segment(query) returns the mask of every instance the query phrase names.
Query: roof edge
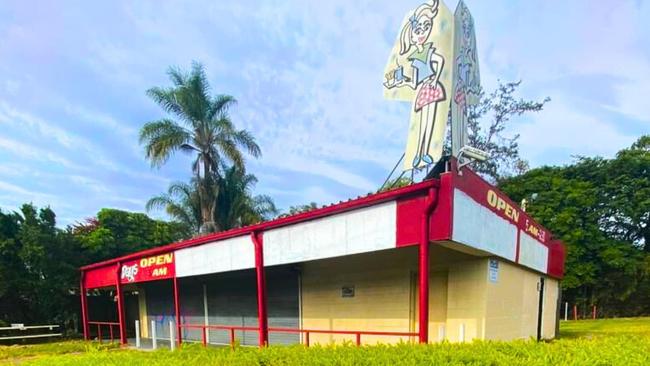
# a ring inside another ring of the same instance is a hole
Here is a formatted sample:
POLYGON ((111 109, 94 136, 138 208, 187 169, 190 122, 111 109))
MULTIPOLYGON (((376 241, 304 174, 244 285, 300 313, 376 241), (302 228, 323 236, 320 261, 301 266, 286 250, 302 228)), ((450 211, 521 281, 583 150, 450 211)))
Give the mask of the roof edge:
POLYGON ((325 217, 355 209, 361 208, 403 197, 413 195, 430 188, 439 187, 440 183, 438 179, 430 179, 422 182, 384 192, 360 196, 355 199, 351 199, 312 210, 248 226, 210 234, 189 239, 132 253, 123 256, 94 263, 80 267, 80 271, 84 271, 146 256, 154 255, 174 250, 200 245, 214 241, 223 240, 255 232, 273 229, 325 217))

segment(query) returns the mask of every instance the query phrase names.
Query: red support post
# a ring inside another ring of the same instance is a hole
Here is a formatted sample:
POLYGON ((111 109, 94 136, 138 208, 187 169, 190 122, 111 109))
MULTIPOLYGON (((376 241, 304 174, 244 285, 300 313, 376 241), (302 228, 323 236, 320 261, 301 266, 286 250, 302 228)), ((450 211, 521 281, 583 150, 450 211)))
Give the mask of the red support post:
POLYGON ((97 329, 98 339, 99 343, 102 343, 101 332, 101 324, 97 324, 97 329))
POLYGON ((205 348, 207 345, 206 328, 204 327, 202 327, 202 343, 205 348))
POLYGON ((430 188, 425 203, 425 207, 421 217, 421 231, 419 247, 419 325, 419 343, 428 343, 429 303, 429 225, 430 215, 437 203, 437 197, 435 188, 430 188))
MULTIPOLYGON (((125 320, 123 294, 121 284, 121 263, 118 261, 116 271, 116 286, 117 300, 118 316, 119 326, 120 342, 123 346, 127 344, 126 328, 125 320)), ((113 328, 109 326, 111 330, 113 328)))
POLYGON ((235 330, 234 328, 230 328, 230 341, 231 347, 233 347, 234 349, 235 343, 235 330))
POLYGON ((114 340, 113 328, 112 325, 108 325, 109 329, 109 333, 111 342, 111 344, 114 340))
POLYGON ((263 242, 262 233, 252 232, 251 234, 251 238, 253 242, 255 251, 255 260, 257 284, 258 315, 259 333, 259 343, 260 347, 268 345, 268 329, 267 306, 267 299, 265 275, 264 265, 263 242))
POLYGON ((80 281, 80 286, 81 308, 81 320, 84 340, 89 340, 89 327, 88 323, 87 302, 87 297, 84 280, 85 278, 85 272, 81 270, 80 281))
POLYGON ((361 345, 361 333, 356 333, 356 345, 359 346, 361 345))
POLYGON ((176 322, 177 344, 180 346, 182 343, 182 331, 181 324, 180 305, 177 276, 176 278, 174 275, 173 280, 174 303, 176 322))
POLYGON ((309 347, 310 345, 310 333, 308 330, 305 334, 305 341, 306 347, 309 347))

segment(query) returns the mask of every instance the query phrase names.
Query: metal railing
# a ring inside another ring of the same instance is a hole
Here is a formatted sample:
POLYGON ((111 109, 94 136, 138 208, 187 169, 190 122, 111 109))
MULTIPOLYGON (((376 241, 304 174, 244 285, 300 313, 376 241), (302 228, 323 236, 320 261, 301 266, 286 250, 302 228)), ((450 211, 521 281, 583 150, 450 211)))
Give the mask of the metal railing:
MULTIPOLYGON (((0 327, 0 332, 9 331, 24 331, 22 332, 38 329, 48 329, 52 332, 54 329, 58 329, 61 327, 58 325, 46 325, 26 326, 22 324, 16 324, 9 327, 0 327)), ((7 340, 31 339, 36 338, 57 337, 62 336, 62 333, 49 333, 45 334, 28 334, 16 335, 4 336, 0 337, 0 341, 7 340)))
MULTIPOLYGON (((362 343, 362 336, 386 336, 409 337, 413 337, 418 335, 418 333, 412 332, 393 332, 371 331, 334 330, 301 329, 277 327, 268 327, 269 333, 291 333, 304 334, 304 340, 303 344, 308 347, 310 346, 310 334, 324 334, 351 335, 355 336, 355 344, 360 347, 362 343)), ((222 325, 210 325, 188 324, 184 324, 179 327, 189 329, 201 329, 201 340, 203 345, 207 347, 207 338, 206 334, 208 330, 224 330, 229 332, 230 340, 230 345, 234 347, 236 340, 235 331, 254 331, 259 333, 259 327, 234 326, 222 325)))
POLYGON ((113 327, 117 327, 118 333, 119 335, 119 330, 120 324, 117 322, 113 322, 93 321, 88 321, 89 326, 91 325, 95 325, 97 330, 97 338, 100 343, 102 342, 102 326, 104 326, 108 327, 109 333, 109 338, 112 343, 115 339, 114 334, 113 327))

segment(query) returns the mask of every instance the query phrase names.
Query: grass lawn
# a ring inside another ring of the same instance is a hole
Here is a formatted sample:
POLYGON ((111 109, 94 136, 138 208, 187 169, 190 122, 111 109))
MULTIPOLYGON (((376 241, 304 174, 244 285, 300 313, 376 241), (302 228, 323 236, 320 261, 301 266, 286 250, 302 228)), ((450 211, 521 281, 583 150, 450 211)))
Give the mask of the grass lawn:
POLYGON ((632 318, 628 319, 588 320, 563 322, 561 326, 561 338, 552 342, 538 343, 533 341, 491 342, 480 341, 463 344, 452 344, 446 343, 427 346, 409 344, 369 346, 359 348, 352 345, 316 347, 307 348, 300 346, 283 347, 278 346, 261 349, 254 347, 239 347, 233 351, 229 348, 215 348, 205 349, 198 345, 185 345, 181 351, 172 352, 165 350, 146 352, 87 342, 72 341, 28 346, 0 346, 0 364, 41 365, 147 365, 324 365, 524 365, 528 366, 541 365, 650 365, 650 318, 632 318))

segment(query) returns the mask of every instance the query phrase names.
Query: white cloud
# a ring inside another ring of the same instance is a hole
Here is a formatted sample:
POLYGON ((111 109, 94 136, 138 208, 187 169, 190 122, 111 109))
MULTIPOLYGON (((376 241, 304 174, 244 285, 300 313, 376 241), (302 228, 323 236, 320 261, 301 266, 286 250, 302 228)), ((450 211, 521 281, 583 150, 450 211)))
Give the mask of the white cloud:
POLYGON ((621 148, 630 145, 637 137, 624 134, 615 128, 616 124, 602 115, 595 117, 591 114, 584 113, 574 107, 570 98, 557 98, 541 112, 532 117, 532 123, 525 123, 514 130, 521 134, 520 147, 523 156, 530 158, 535 165, 552 163, 559 164, 571 162, 571 155, 591 156, 595 155, 611 157, 621 148), (549 156, 553 156, 555 161, 549 161, 549 156))
POLYGON ((10 152, 18 158, 23 159, 25 158, 38 161, 47 161, 59 164, 67 168, 78 169, 82 168, 80 166, 61 156, 52 152, 44 150, 9 139, 0 137, 0 149, 10 152))

